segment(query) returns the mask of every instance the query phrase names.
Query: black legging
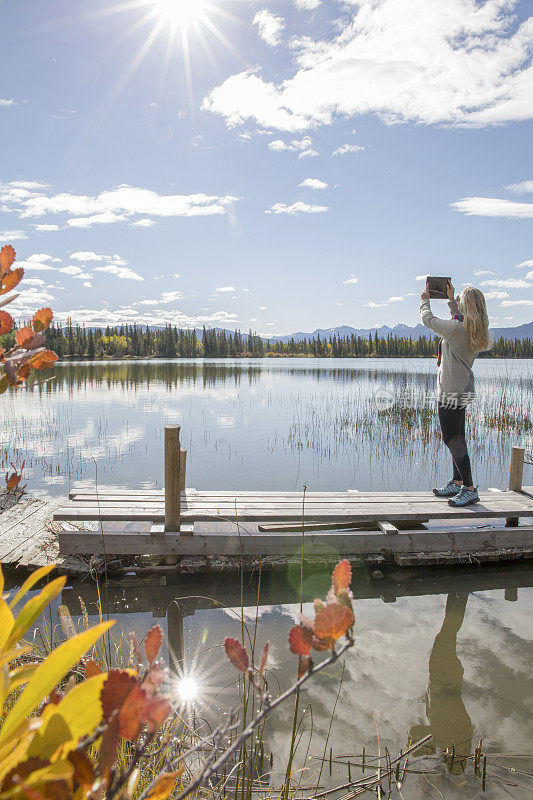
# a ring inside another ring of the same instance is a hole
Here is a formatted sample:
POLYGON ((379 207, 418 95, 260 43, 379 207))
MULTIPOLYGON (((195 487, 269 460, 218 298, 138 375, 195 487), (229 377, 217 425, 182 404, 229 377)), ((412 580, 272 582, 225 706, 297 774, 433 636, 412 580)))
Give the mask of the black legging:
POLYGON ((468 486, 473 485, 470 460, 465 437, 465 407, 449 408, 439 404, 438 409, 438 414, 444 442, 450 451, 453 462, 453 479, 457 481, 461 480, 463 485, 468 486))

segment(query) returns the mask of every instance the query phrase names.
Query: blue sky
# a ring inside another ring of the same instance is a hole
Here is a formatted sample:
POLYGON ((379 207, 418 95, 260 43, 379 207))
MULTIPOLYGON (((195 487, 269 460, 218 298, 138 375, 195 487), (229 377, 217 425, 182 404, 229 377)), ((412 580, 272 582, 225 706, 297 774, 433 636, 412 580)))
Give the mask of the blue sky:
POLYGON ((417 322, 421 274, 450 274, 458 289, 471 282, 485 290, 493 324, 510 326, 533 320, 533 66, 533 22, 531 2, 455 0, 291 0, 263 2, 225 0, 4 0, 0 83, 2 240, 13 244, 26 271, 24 290, 12 308, 19 316, 49 304, 60 321, 68 316, 87 325, 128 322, 223 326, 272 334, 345 324, 358 327, 417 322))

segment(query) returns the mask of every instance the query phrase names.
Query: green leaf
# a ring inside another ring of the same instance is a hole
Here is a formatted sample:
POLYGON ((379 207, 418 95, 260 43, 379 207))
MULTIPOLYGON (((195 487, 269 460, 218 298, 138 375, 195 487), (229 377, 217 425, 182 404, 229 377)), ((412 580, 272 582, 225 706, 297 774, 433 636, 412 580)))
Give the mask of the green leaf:
POLYGON ((51 652, 35 671, 33 676, 6 718, 0 731, 0 744, 4 741, 17 727, 48 695, 68 671, 95 642, 113 625, 115 621, 108 621, 100 624, 83 632, 61 644, 58 648, 51 652))
POLYGON ((46 586, 41 591, 38 595, 29 599, 16 617, 15 624, 5 644, 6 648, 13 646, 19 640, 38 617, 44 609, 61 591, 65 584, 66 580, 66 576, 62 576, 52 581, 46 586))
POLYGON ((11 610, 33 586, 43 577, 50 573, 55 568, 56 564, 50 564, 42 567, 32 572, 29 576, 23 583, 9 604, 11 610))

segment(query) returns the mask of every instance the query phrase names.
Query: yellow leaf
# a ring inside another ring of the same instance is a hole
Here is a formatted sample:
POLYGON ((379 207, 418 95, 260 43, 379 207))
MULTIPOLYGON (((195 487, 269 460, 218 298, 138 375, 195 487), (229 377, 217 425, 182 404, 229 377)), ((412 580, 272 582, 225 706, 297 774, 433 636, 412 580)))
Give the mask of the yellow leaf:
POLYGON ((0 599, 0 650, 7 649, 6 644, 13 628, 15 620, 12 613, 7 603, 2 599, 0 599))
POLYGON ((179 770, 166 773, 161 773, 155 782, 145 796, 145 800, 166 800, 174 788, 176 781, 180 778, 184 771, 184 765, 179 770))
POLYGON ((53 712, 48 718, 46 723, 36 735, 27 754, 50 760, 61 746, 61 757, 65 757, 78 743, 79 738, 93 732, 102 719, 102 708, 100 698, 100 693, 108 674, 102 673, 86 680, 71 689, 54 708, 53 712))
POLYGON ((34 734, 34 731, 27 731, 14 747, 16 739, 10 742, 11 748, 11 752, 2 752, 0 756, 0 786, 5 777, 11 770, 14 767, 26 758, 28 748, 34 734))
POLYGON ((5 645, 7 647, 13 646, 24 634, 37 618, 48 604, 60 593, 66 582, 66 576, 62 576, 52 581, 42 589, 40 593, 36 596, 27 601, 17 616, 11 633, 5 645))
POLYGON ((10 672, 9 677, 8 693, 12 691, 23 684, 28 682, 35 670, 40 665, 37 663, 29 663, 31 664, 26 664, 10 672))
POLYGON ((16 647, 8 651, 0 652, 0 666, 7 662, 13 661, 31 652, 32 648, 30 645, 26 645, 22 647, 16 647))
MULTIPOLYGON (((27 787, 32 787, 45 782, 70 781, 74 772, 74 768, 71 762, 65 760, 53 763, 32 772, 23 778, 23 785, 27 787)), ((2 800, 7 800, 21 793, 21 787, 16 785, 2 794, 2 800)))
POLYGON ((69 670, 92 645, 113 625, 115 621, 108 621, 89 629, 66 641, 50 653, 34 672, 33 676, 6 718, 0 731, 0 744, 4 741, 14 730, 48 695, 69 670))
POLYGON ((9 604, 10 608, 13 608, 32 587, 43 577, 55 569, 56 564, 51 564, 42 567, 32 572, 29 576, 23 583, 9 604))

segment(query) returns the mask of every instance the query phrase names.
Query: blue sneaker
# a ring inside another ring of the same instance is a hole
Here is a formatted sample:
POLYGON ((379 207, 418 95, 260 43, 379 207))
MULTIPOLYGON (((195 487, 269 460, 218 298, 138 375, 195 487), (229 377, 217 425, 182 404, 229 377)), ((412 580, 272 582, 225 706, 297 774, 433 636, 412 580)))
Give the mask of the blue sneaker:
POLYGON ((477 489, 469 490, 466 486, 462 486, 458 495, 453 498, 448 500, 448 505, 455 507, 462 507, 476 503, 480 500, 477 489))
POLYGON ((460 493, 460 487, 451 479, 448 484, 441 488, 437 488, 433 489, 433 494, 438 497, 443 498, 450 498, 460 493))

